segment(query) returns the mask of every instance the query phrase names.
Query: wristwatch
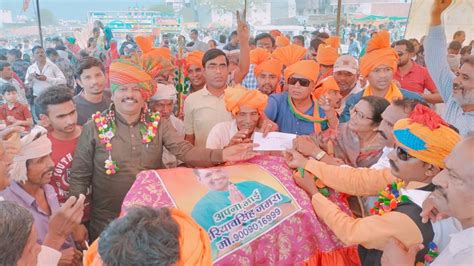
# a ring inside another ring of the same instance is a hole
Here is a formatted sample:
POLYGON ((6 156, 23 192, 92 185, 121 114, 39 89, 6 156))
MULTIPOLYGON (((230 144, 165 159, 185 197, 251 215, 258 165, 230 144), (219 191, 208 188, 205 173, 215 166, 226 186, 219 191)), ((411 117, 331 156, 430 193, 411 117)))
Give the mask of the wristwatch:
POLYGON ((321 151, 317 153, 316 156, 312 157, 316 160, 319 161, 327 154, 325 151, 321 151))

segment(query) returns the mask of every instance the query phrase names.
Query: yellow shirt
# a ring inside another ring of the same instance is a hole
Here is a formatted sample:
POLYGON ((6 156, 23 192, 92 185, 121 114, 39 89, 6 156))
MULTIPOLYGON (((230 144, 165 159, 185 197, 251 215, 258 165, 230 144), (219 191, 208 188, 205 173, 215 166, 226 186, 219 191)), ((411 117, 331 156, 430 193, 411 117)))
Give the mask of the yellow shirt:
POLYGON ((218 123, 232 120, 231 113, 226 110, 224 99, 224 93, 220 96, 216 96, 210 93, 205 85, 204 88, 196 92, 190 94, 186 99, 184 103, 184 116, 185 134, 190 135, 194 134, 195 138, 195 147, 206 147, 206 143, 209 133, 214 126, 218 123))

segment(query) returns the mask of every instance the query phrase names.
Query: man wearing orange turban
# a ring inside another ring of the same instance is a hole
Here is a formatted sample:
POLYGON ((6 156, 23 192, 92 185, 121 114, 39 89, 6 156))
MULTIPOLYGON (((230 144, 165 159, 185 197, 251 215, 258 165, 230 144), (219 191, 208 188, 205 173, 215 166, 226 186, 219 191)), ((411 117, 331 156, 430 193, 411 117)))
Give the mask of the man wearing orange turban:
POLYGON ((219 123, 212 128, 207 139, 206 148, 215 149, 220 149, 224 147, 247 142, 251 142, 251 137, 256 130, 260 130, 257 127, 260 119, 267 104, 268 96, 257 90, 249 90, 241 86, 234 86, 236 87, 228 88, 225 92, 224 99, 227 111, 228 111, 232 114, 233 120, 219 123))
POLYGON ((256 66, 265 61, 269 59, 271 55, 267 50, 268 49, 260 48, 256 48, 250 51, 250 61, 249 70, 242 83, 243 86, 249 89, 257 89, 258 87, 257 76, 256 77, 255 70, 256 66))
POLYGON ((194 221, 190 216, 179 210, 166 208, 156 209, 149 207, 134 207, 123 217, 112 222, 98 240, 94 242, 84 256, 83 262, 85 266, 120 265, 139 265, 160 264, 181 266, 194 265, 207 266, 212 264, 210 241, 206 231, 194 221), (155 233, 160 233, 160 237, 156 237, 155 233))
POLYGON ((377 33, 376 33, 368 43, 366 53, 360 60, 360 72, 363 77, 367 78, 369 84, 367 88, 347 99, 345 108, 340 118, 340 122, 347 122, 350 118, 350 110, 362 97, 372 95, 382 97, 391 102, 394 100, 403 98, 414 99, 425 102, 423 98, 419 94, 399 88, 393 81, 393 76, 396 71, 398 62, 398 56, 395 50, 390 47, 390 34, 386 31, 382 31, 377 33))
POLYGON ((204 75, 204 69, 202 64, 202 60, 205 52, 199 51, 195 51, 188 53, 186 57, 185 56, 187 77, 189 78, 190 82, 190 88, 189 93, 197 91, 201 89, 205 86, 206 82, 204 75))
POLYGON ((397 147, 388 156, 391 168, 377 170, 373 169, 344 167, 328 165, 313 159, 306 159, 301 154, 292 151, 288 158, 289 167, 302 167, 316 176, 327 186, 341 192, 357 196, 379 195, 378 199, 371 210, 371 216, 358 219, 348 215, 332 202, 318 192, 313 177, 308 175, 295 177, 295 182, 308 193, 312 200, 313 208, 320 219, 325 222, 342 242, 347 245, 359 244, 359 253, 362 265, 376 265, 380 263, 383 248, 391 238, 396 238, 407 247, 421 243, 425 246, 416 256, 416 262, 423 262, 429 244, 435 236, 449 235, 449 231, 453 229, 453 221, 445 220, 435 227, 430 223, 422 223, 420 215, 422 204, 429 195, 435 188, 432 182, 433 178, 445 168, 444 161, 461 139, 460 135, 446 124, 439 115, 424 105, 417 105, 409 118, 403 119, 395 123, 393 132, 397 147))
POLYGON ((264 61, 256 66, 254 72, 257 79, 258 85, 258 90, 264 94, 269 95, 273 93, 277 93, 281 92, 280 82, 282 74, 282 68, 283 66, 279 60, 273 59, 268 60, 264 61))
POLYGON ((328 128, 328 124, 324 110, 318 104, 318 100, 314 97, 313 92, 316 86, 316 78, 319 72, 319 65, 313 60, 303 60, 287 67, 284 73, 286 83, 288 84, 288 91, 281 93, 270 95, 265 113, 269 119, 277 123, 281 132, 302 135, 309 135, 314 133, 318 133, 328 128))
POLYGON ((318 82, 332 75, 333 71, 333 67, 336 61, 339 56, 338 50, 340 45, 340 38, 336 36, 332 36, 325 40, 324 39, 324 43, 320 44, 317 50, 316 60, 320 65, 320 74, 318 78, 318 82))

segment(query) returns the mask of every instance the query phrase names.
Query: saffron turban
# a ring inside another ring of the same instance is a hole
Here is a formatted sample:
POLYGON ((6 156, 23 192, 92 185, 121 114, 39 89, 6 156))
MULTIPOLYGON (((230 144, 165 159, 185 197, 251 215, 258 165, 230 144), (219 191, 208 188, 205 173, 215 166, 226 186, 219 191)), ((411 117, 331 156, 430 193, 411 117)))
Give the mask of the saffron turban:
POLYGON ((319 64, 326 65, 334 65, 339 55, 338 49, 340 45, 340 41, 339 37, 335 36, 332 36, 324 41, 324 43, 320 44, 317 51, 317 55, 316 59, 319 64))
MULTIPOLYGON (((179 261, 174 266, 201 265, 205 266, 212 265, 211 248, 210 241, 207 232, 201 227, 188 215, 178 209, 172 208, 170 210, 173 220, 178 224, 180 231, 179 237, 180 257, 179 261)), ((103 263, 98 252, 98 240, 97 238, 86 252, 83 260, 84 266, 103 266, 103 263)))
POLYGON ((340 89, 334 77, 332 76, 330 76, 321 81, 321 82, 316 88, 312 95, 316 96, 314 97, 318 99, 323 95, 326 94, 329 90, 340 91, 340 89))
POLYGON ((199 67, 203 67, 202 65, 202 61, 204 54, 204 52, 200 51, 191 51, 193 52, 189 52, 185 58, 186 64, 186 71, 190 65, 195 65, 199 67))
POLYGON ((52 150, 52 144, 47 135, 47 130, 43 127, 36 125, 30 132, 30 133, 21 138, 20 143, 21 147, 19 153, 13 158, 13 162, 10 169, 9 174, 11 179, 17 182, 24 182, 28 179, 26 161, 32 159, 40 158, 47 155, 51 154, 52 150), (41 136, 37 138, 38 134, 41 136))
POLYGON ((290 44, 290 45, 284 47, 280 47, 276 48, 274 52, 272 54, 272 58, 274 58, 280 61, 283 65, 288 66, 289 66, 301 60, 303 60, 306 54, 307 50, 303 47, 294 44, 290 44))
POLYGON ((270 31, 270 35, 274 38, 275 38, 282 35, 282 34, 279 30, 275 29, 270 31))
POLYGON ((250 64, 258 65, 264 61, 265 61, 270 58, 271 54, 265 49, 261 48, 256 48, 250 51, 250 64))
POLYGON ((275 42, 276 46, 279 47, 284 47, 290 45, 290 41, 287 37, 283 36, 277 36, 275 42))
POLYGON ((397 69, 398 59, 398 55, 395 50, 390 47, 390 35, 388 31, 382 31, 375 34, 373 38, 369 40, 366 50, 366 54, 360 59, 360 71, 363 76, 367 77, 372 70, 378 66, 382 65, 386 65, 392 68, 395 73, 397 69))
POLYGON ((244 106, 247 107, 257 109, 261 113, 263 112, 267 104, 268 96, 262 93, 258 90, 249 90, 239 85, 238 86, 232 87, 225 90, 225 94, 224 98, 226 109, 234 115, 235 115, 240 111, 240 107, 244 106))
POLYGON ((444 160, 451 152, 457 143, 461 140, 461 136, 457 132, 450 128, 446 122, 436 113, 432 110, 424 105, 418 104, 408 118, 397 121, 394 126, 394 134, 397 145, 404 149, 412 156, 419 159, 424 162, 434 165, 441 168, 445 168, 444 160))
POLYGON ((317 80, 317 76, 319 75, 319 65, 313 60, 301 60, 290 66, 285 69, 285 81, 288 81, 289 77, 290 77, 296 74, 304 77, 314 82, 318 81, 317 80))
POLYGON ((283 66, 281 62, 275 59, 269 59, 264 61, 257 65, 254 69, 255 76, 257 77, 264 71, 269 72, 275 75, 280 79, 282 72, 282 70, 283 66))
POLYGON ((173 61, 173 57, 169 48, 164 47, 156 48, 153 47, 154 40, 154 36, 150 35, 148 36, 137 36, 136 35, 135 40, 138 46, 142 52, 143 56, 148 57, 146 56, 151 56, 156 57, 154 56, 162 57, 170 61, 171 62, 173 61))

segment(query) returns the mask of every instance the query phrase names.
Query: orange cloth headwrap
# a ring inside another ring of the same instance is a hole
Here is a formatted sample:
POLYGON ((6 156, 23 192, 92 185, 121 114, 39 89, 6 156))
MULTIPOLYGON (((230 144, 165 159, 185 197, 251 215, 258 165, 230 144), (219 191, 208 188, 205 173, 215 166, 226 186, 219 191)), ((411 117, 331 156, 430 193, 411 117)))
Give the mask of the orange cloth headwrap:
POLYGON ((282 35, 280 31, 276 29, 270 31, 270 35, 274 38, 275 38, 282 35))
POLYGON ((316 83, 317 77, 319 74, 319 65, 313 60, 301 60, 303 61, 299 61, 292 65, 286 68, 284 73, 285 77, 285 81, 288 81, 288 78, 295 74, 300 75, 316 83))
POLYGON ((270 58, 271 54, 265 49, 261 48, 256 48, 250 51, 250 64, 258 65, 264 61, 270 58))
POLYGON ((327 93, 330 90, 340 91, 340 89, 334 77, 332 76, 330 76, 328 77, 321 81, 322 82, 318 85, 313 93, 314 97, 318 99, 323 95, 327 93))
MULTIPOLYGON (((180 260, 175 264, 176 266, 193 265, 197 265, 208 266, 212 265, 211 248, 209 238, 205 230, 201 227, 188 215, 177 209, 173 208, 170 209, 172 217, 179 226, 180 232, 179 240, 180 252, 180 260)), ((98 243, 99 239, 96 239, 84 255, 83 262, 84 266, 100 266, 104 265, 98 253, 98 243)))
POLYGON ((240 111, 240 107, 244 106, 246 107, 253 108, 257 109, 262 114, 267 104, 268 96, 264 94, 257 90, 249 90, 244 87, 237 85, 237 86, 226 89, 224 98, 226 109, 234 115, 235 115, 240 111))
POLYGON ((461 140, 461 136, 448 126, 448 125, 439 115, 429 108, 423 105, 418 104, 408 118, 399 120, 395 123, 393 132, 397 145, 406 150, 410 155, 430 164, 437 166, 441 168, 445 168, 444 160, 451 152, 457 143, 461 140))
POLYGON ((382 31, 375 34, 373 38, 369 40, 366 50, 367 53, 360 59, 360 71, 363 76, 367 77, 370 72, 375 68, 380 65, 386 65, 392 68, 394 73, 395 73, 397 69, 398 59, 398 55, 394 49, 390 48, 390 35, 388 31, 382 31))
MULTIPOLYGON (((110 66, 109 75, 111 92, 114 93, 121 85, 137 83, 141 88, 142 95, 145 100, 148 100, 151 96, 155 94, 157 86, 150 72, 154 69, 154 66, 150 65, 149 69, 145 70, 142 65, 136 63, 142 62, 139 59, 139 62, 134 62, 131 60, 120 60, 113 62, 110 66)), ((158 60, 150 57, 149 64, 158 64, 158 60)))
POLYGON ((136 35, 135 40, 138 46, 142 52, 144 56, 159 56, 171 61, 173 60, 173 57, 169 48, 164 47, 154 48, 153 45, 154 40, 154 36, 150 35, 148 36, 137 36, 136 35))
POLYGON ((273 59, 269 59, 264 61, 257 65, 254 69, 255 76, 257 77, 264 71, 270 72, 271 73, 275 75, 280 79, 282 73, 282 69, 283 65, 282 64, 279 60, 273 59))
POLYGON ((283 36, 277 36, 275 42, 276 46, 279 47, 284 47, 290 45, 290 41, 287 37, 283 36))
POLYGON ((188 53, 185 59, 187 67, 186 66, 186 70, 190 65, 195 65, 201 67, 202 67, 202 61, 204 54, 204 52, 200 51, 195 51, 188 53))
POLYGON ((303 47, 294 44, 290 44, 290 45, 284 47, 280 47, 276 49, 275 50, 272 54, 272 58, 274 58, 280 61, 283 65, 288 66, 289 66, 303 59, 306 54, 307 50, 303 47))
POLYGON ((324 43, 320 44, 317 51, 317 55, 316 59, 319 64, 328 65, 334 65, 339 55, 338 49, 340 44, 340 39, 336 36, 332 36, 324 41, 324 43))

